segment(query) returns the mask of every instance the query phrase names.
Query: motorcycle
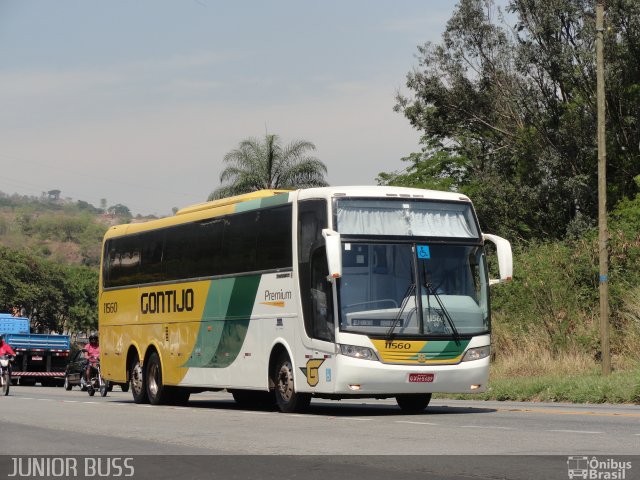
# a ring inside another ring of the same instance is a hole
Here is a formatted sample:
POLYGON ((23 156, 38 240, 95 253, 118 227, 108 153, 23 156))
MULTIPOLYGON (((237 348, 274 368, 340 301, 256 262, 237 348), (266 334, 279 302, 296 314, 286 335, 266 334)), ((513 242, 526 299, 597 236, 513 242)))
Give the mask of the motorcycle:
POLYGON ((102 397, 105 397, 110 389, 109 381, 104 379, 101 374, 100 361, 98 360, 95 365, 91 367, 90 379, 87 386, 87 391, 90 396, 94 396, 96 391, 98 391, 102 397))
POLYGON ((12 358, 11 356, 3 355, 0 358, 0 381, 2 396, 7 396, 9 393, 11 382, 11 377, 10 362, 12 358))

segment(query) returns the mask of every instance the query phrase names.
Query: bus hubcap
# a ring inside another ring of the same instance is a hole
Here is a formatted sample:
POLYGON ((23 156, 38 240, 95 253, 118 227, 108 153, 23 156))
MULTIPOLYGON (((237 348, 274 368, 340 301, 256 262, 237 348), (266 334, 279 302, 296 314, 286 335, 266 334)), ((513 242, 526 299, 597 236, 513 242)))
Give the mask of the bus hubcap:
POLYGON ((158 366, 154 364, 150 366, 149 375, 149 389, 150 393, 154 396, 157 394, 158 390, 158 366))
POLYGON ((137 393, 141 392, 143 387, 142 374, 142 368, 138 362, 133 369, 131 377, 132 381, 131 382, 133 390, 137 393))
POLYGON ((282 399, 287 402, 290 401, 293 394, 293 379, 291 365, 289 362, 284 362, 281 367, 278 376, 278 388, 282 399))

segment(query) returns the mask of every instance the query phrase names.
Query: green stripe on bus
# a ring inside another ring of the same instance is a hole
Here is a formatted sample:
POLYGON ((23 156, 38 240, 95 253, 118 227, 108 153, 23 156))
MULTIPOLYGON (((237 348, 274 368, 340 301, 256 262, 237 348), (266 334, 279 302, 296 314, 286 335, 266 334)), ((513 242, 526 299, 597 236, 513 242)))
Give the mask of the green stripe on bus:
POLYGON ((287 204, 289 199, 289 193, 284 193, 261 199, 261 206, 262 208, 281 205, 287 204))
POLYGON ((198 367, 221 368, 227 367, 237 358, 247 333, 249 322, 261 276, 253 275, 212 281, 206 303, 195 349, 190 358, 183 366, 188 367, 198 367))
POLYGON ((286 193, 258 199, 255 199, 239 203, 235 205, 235 212, 241 212, 274 206, 283 205, 288 203, 289 195, 288 193, 286 193))
POLYGON ((470 342, 470 340, 461 340, 459 345, 454 341, 443 340, 441 341, 434 341, 432 340, 427 342, 425 346, 420 352, 426 354, 428 359, 446 359, 455 358, 462 354, 470 342))

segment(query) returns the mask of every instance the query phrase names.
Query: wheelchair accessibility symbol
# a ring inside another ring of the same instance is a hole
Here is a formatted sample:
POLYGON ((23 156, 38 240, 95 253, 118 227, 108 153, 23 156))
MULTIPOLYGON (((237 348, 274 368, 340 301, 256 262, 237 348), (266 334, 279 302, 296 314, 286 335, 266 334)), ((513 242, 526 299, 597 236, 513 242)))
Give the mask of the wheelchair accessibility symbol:
POLYGON ((418 258, 423 259, 430 259, 430 251, 429 246, 425 245, 418 245, 417 248, 417 252, 418 258))

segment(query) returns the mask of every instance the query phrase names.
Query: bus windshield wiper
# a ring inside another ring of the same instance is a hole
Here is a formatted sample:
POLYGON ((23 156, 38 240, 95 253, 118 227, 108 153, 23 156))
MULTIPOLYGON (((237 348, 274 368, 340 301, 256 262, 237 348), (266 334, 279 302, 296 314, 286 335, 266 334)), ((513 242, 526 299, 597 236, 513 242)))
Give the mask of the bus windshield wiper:
MULTIPOLYGON (((425 284, 425 288, 427 293, 427 301, 429 301, 429 296, 433 295, 437 302, 442 312, 448 323, 452 333, 456 345, 460 345, 460 335, 448 311, 444 305, 439 295, 435 290, 430 282, 426 280, 425 284)), ((430 310, 430 305, 428 307, 430 310)))
POLYGON ((392 323, 387 333, 387 338, 390 342, 393 338, 394 331, 399 321, 402 316, 411 296, 415 293, 416 289, 416 283, 410 283, 405 293, 401 306, 392 323))

